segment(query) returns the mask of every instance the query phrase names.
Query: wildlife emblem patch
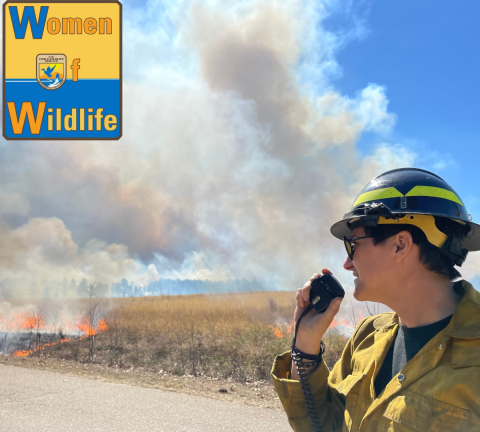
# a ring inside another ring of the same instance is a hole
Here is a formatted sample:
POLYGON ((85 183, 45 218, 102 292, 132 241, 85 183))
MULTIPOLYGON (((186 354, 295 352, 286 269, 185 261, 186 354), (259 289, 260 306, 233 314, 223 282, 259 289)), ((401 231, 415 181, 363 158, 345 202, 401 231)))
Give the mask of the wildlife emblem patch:
POLYGON ((66 77, 65 70, 66 56, 61 54, 39 54, 37 57, 37 75, 36 73, 37 82, 44 88, 48 90, 55 90, 60 88, 65 83, 66 77))

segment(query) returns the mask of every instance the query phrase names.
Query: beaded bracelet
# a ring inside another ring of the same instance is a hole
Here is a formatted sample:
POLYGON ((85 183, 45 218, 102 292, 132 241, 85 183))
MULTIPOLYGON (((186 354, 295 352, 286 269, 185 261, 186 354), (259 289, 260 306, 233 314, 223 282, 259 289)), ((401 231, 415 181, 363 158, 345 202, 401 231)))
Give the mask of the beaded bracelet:
POLYGON ((305 372, 311 373, 317 368, 320 363, 322 359, 323 354, 325 351, 325 345, 323 339, 320 343, 320 350, 319 354, 315 355, 307 354, 301 351, 295 347, 295 338, 292 344, 291 355, 292 359, 297 366, 302 368, 309 369, 305 372))

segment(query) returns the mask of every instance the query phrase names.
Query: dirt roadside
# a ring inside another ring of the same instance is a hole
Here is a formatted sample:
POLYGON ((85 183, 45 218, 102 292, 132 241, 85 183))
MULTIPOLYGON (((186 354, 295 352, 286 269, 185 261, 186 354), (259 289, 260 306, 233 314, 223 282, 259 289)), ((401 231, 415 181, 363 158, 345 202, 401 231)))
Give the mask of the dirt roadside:
POLYGON ((179 376, 171 375, 164 371, 154 372, 146 368, 141 367, 124 369, 104 366, 100 364, 90 363, 80 363, 75 361, 58 359, 40 355, 26 357, 0 356, 0 363, 13 366, 36 369, 109 382, 152 388, 200 396, 254 406, 284 410, 271 382, 263 381, 255 381, 244 383, 238 383, 231 380, 189 376, 179 376))

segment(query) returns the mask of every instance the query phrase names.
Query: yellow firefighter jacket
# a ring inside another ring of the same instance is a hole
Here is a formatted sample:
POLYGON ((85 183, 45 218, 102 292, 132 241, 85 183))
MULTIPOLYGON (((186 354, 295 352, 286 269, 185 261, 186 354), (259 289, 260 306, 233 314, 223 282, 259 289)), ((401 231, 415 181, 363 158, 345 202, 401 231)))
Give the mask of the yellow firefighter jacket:
MULTIPOLYGON (((463 293, 463 297, 447 327, 430 340, 404 367, 400 373, 394 377, 379 395, 375 395, 374 382, 398 328, 398 316, 394 313, 384 313, 364 319, 359 323, 334 368, 330 371, 324 362, 308 377, 320 421, 325 432, 476 432, 480 432, 480 295, 469 282, 462 280, 455 283, 454 288, 457 292, 463 293)), ((292 429, 297 432, 312 432, 312 427, 299 381, 287 379, 287 373, 291 367, 291 356, 289 351, 275 358, 272 373, 275 388, 283 405, 292 429)))

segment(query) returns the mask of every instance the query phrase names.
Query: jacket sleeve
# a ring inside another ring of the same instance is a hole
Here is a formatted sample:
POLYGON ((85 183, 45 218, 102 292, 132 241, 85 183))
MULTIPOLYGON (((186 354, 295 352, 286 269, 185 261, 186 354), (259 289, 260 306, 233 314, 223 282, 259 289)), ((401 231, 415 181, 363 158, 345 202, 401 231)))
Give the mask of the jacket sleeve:
MULTIPOLYGON (((316 370, 309 375, 309 382, 317 413, 324 432, 341 432, 343 427, 345 412, 345 397, 336 389, 352 372, 352 364, 353 342, 355 335, 353 335, 347 343, 341 356, 331 372, 323 360, 316 370)), ((287 372, 290 372, 292 361, 290 352, 286 352, 275 358, 271 374, 276 391, 287 414, 290 425, 295 432, 312 432, 313 430, 302 389, 299 381, 287 379, 287 372)), ((357 327, 359 329, 363 321, 357 327)))

